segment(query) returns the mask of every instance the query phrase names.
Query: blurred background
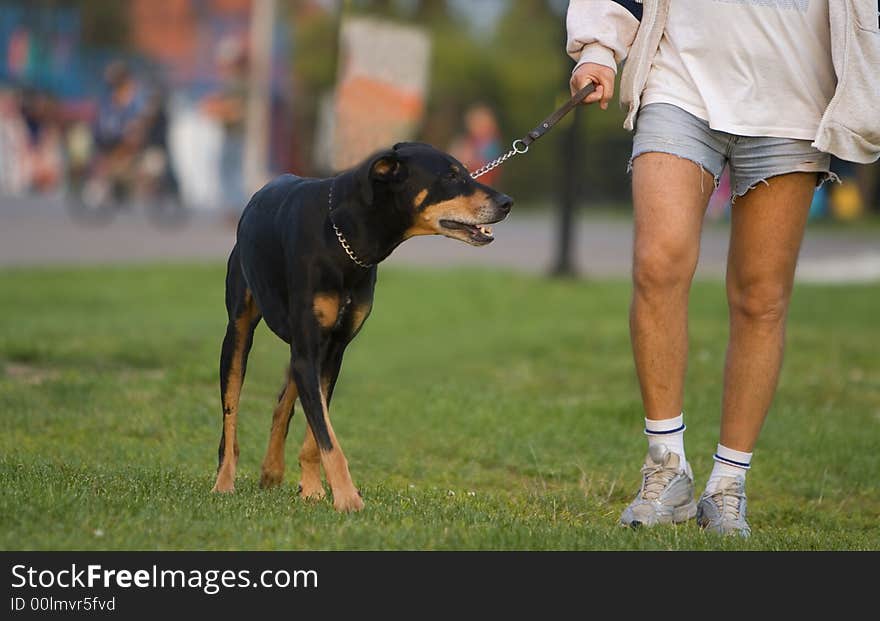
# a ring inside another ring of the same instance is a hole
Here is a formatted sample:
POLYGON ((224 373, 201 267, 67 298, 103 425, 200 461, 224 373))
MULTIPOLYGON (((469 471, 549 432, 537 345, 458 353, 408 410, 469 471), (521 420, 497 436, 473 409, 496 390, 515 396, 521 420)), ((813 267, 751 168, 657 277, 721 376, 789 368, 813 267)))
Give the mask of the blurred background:
MULTIPOLYGON (((628 134, 620 110, 581 106, 523 154, 482 178, 517 201, 508 219, 494 227, 497 241, 479 249, 438 236, 415 239, 399 247, 382 266, 376 309, 347 356, 332 404, 354 475, 371 508, 366 520, 338 520, 328 505, 311 510, 290 497, 298 477, 290 467, 284 493, 256 494, 269 416, 290 351, 264 327, 255 340, 241 405, 239 494, 210 500, 219 417, 216 364, 227 318, 223 304, 224 266, 235 239, 235 224, 251 193, 276 173, 328 176, 402 139, 424 141, 456 154, 471 170, 495 158, 567 100, 571 60, 565 53, 565 0, 0 0, 0 443, 0 549, 719 549, 695 528, 638 536, 617 527, 614 518, 630 500, 643 443, 640 393, 633 368, 628 327, 632 238, 628 134)), ((776 402, 761 437, 761 466, 753 474, 754 524, 765 531, 747 542, 725 542, 724 549, 876 549, 880 541, 877 433, 880 416, 880 200, 879 167, 834 164, 844 182, 815 192, 788 327, 789 348, 776 402)), ((723 279, 729 232, 729 187, 725 178, 707 210, 697 278, 691 292, 687 402, 694 469, 708 473, 717 432, 728 325, 723 279)), ((294 418, 294 434, 302 438, 303 417, 294 418)))
MULTIPOLYGON (((420 140, 452 152, 472 170, 501 154, 567 98, 571 60, 564 54, 566 0, 10 0, 0 1, 0 265, 224 258, 231 248, 236 219, 251 193, 277 173, 324 177, 354 164, 373 151, 401 140, 420 140)), ((532 148, 482 179, 517 199, 512 217, 497 228, 498 241, 479 251, 438 238, 403 245, 389 261, 404 264, 476 264, 563 275, 616 276, 628 274, 630 245, 630 190, 626 166, 632 137, 621 128, 623 115, 614 105, 609 111, 580 108, 532 148)), ((798 278, 817 281, 880 281, 880 165, 860 166, 837 161, 833 164, 844 183, 821 188, 815 195, 798 278)), ((726 254, 729 187, 724 179, 709 207, 700 276, 721 275, 726 254)))

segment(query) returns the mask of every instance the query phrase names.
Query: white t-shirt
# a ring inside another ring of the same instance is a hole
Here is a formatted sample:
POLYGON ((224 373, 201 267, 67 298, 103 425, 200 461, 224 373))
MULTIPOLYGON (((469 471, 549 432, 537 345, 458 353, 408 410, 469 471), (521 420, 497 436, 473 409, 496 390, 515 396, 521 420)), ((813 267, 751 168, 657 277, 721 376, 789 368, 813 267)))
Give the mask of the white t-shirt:
POLYGON ((661 102, 673 104, 708 122, 712 129, 745 136, 770 136, 813 140, 821 117, 835 91, 836 79, 831 54, 828 0, 672 0, 667 23, 642 96, 642 105, 661 102))

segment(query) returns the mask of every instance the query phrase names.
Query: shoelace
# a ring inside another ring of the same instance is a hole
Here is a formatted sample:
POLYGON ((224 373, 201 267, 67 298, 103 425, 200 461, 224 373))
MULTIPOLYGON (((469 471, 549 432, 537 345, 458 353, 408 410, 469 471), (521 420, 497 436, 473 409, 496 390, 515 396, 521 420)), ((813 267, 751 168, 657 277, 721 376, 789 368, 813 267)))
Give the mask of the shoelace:
POLYGON ((742 487, 738 485, 731 485, 726 488, 718 490, 710 495, 709 497, 719 509, 721 516, 722 522, 735 522, 741 520, 741 510, 742 500, 746 497, 742 487))
POLYGON ((644 482, 642 488, 642 498, 648 500, 654 500, 658 499, 660 495, 678 473, 676 469, 665 467, 662 465, 652 466, 644 465, 641 471, 644 478, 644 482))

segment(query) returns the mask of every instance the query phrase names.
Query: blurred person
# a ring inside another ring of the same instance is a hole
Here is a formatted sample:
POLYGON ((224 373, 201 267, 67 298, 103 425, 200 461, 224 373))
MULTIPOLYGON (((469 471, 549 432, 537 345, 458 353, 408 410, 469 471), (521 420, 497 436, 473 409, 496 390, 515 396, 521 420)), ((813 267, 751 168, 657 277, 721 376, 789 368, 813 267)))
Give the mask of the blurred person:
POLYGON ((36 90, 27 90, 22 98, 21 111, 27 130, 28 138, 26 156, 28 160, 27 168, 29 172, 29 190, 36 192, 49 192, 59 189, 63 174, 63 144, 61 126, 58 118, 56 102, 47 93, 36 90))
POLYGON ((220 161, 220 173, 223 207, 227 212, 231 221, 236 222, 248 198, 245 187, 243 164, 245 144, 245 122, 247 99, 247 55, 242 41, 238 38, 227 38, 220 42, 216 52, 216 61, 221 80, 221 88, 203 99, 200 106, 203 112, 223 126, 223 138, 220 161))
POLYGON ((127 189, 138 182, 138 160, 143 148, 149 125, 146 90, 125 62, 120 60, 111 62, 104 71, 105 92, 99 99, 93 130, 94 161, 90 164, 85 185, 85 191, 95 203, 103 202, 103 196, 121 187, 127 189))
POLYGON ((127 64, 122 61, 115 61, 106 68, 104 75, 104 82, 108 91, 99 101, 94 131, 96 145, 101 153, 123 159, 127 159, 137 152, 142 145, 146 134, 146 121, 147 97, 143 87, 135 77, 127 64))
MULTIPOLYGON (((458 136, 450 145, 449 152, 472 172, 494 160, 502 154, 501 137, 496 118, 491 108, 485 104, 475 104, 468 109, 465 115, 465 129, 462 135, 458 136)), ((499 167, 482 176, 481 182, 491 186, 496 182, 501 171, 499 167)))
POLYGON ((635 130, 631 163, 634 207, 633 295, 630 316, 631 340, 644 409, 648 451, 637 496, 621 515, 620 523, 634 527, 694 519, 710 532, 748 536, 745 483, 753 451, 776 389, 782 361, 786 320, 797 258, 815 187, 831 178, 830 153, 849 161, 872 162, 880 156, 880 112, 875 97, 880 88, 880 48, 876 3, 821 0, 778 1, 707 0, 571 0, 567 14, 567 51, 576 63, 570 82, 573 93, 592 81, 597 90, 584 100, 606 109, 613 94, 617 65, 628 58, 621 76, 621 103, 628 112, 624 127, 635 130), (693 474, 684 450, 683 394, 688 347, 687 319, 689 290, 698 259, 701 230, 707 203, 725 164, 729 165, 732 185, 731 235, 726 283, 729 312, 729 338, 724 374, 720 437, 706 489, 695 503, 693 474))
POLYGON ((29 189, 30 183, 29 133, 27 125, 21 111, 21 97, 17 90, 0 90, 0 191, 8 194, 17 195, 25 192, 29 189))
POLYGON ((153 194, 162 191, 179 198, 180 192, 176 174, 171 164, 168 140, 169 134, 169 119, 167 107, 167 92, 164 86, 157 81, 152 84, 146 99, 144 116, 146 127, 144 134, 142 152, 139 164, 140 171, 149 192, 153 194))
POLYGON ((150 82, 135 75, 125 61, 112 61, 104 71, 105 92, 100 98, 90 141, 83 134, 81 126, 74 124, 67 134, 69 166, 74 201, 70 204, 76 215, 93 217, 111 215, 117 208, 126 206, 128 198, 135 197, 145 200, 152 215, 178 214, 181 206, 167 148, 167 122, 164 91, 157 82, 150 82))

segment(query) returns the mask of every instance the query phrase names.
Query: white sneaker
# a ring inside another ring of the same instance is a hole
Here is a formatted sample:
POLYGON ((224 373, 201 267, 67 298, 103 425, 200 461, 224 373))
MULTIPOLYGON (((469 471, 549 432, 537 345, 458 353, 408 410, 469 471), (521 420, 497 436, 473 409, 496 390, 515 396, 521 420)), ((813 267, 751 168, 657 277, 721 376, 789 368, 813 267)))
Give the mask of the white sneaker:
POLYGON ((746 520, 746 514, 747 504, 745 492, 745 483, 743 479, 728 477, 722 477, 719 481, 716 489, 712 492, 705 491, 700 497, 697 509, 697 520, 700 527, 710 532, 723 535, 738 535, 746 538, 750 536, 750 527, 746 520))
POLYGON ((641 471, 643 476, 642 485, 635 500, 623 512, 619 521, 623 525, 633 527, 684 522, 696 516, 697 508, 694 499, 694 488, 693 475, 689 465, 682 469, 680 456, 660 444, 650 447, 641 471))

